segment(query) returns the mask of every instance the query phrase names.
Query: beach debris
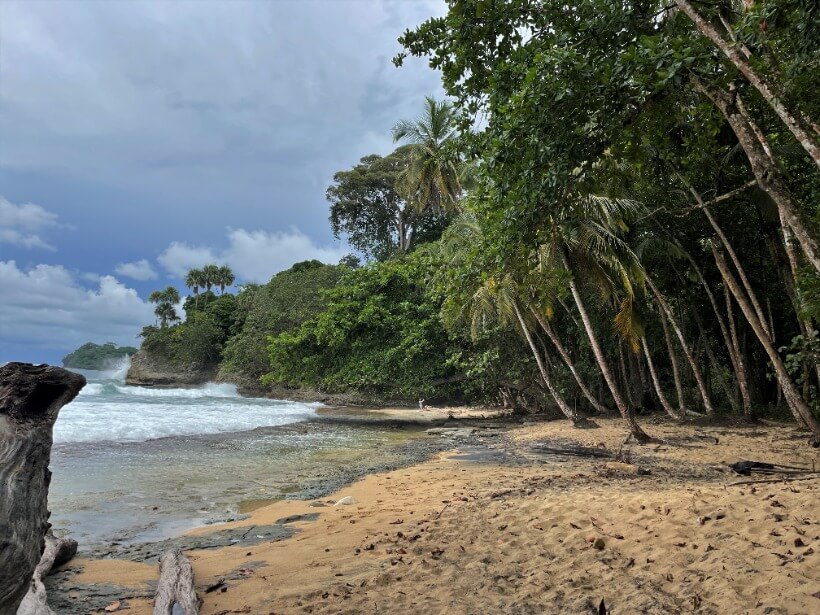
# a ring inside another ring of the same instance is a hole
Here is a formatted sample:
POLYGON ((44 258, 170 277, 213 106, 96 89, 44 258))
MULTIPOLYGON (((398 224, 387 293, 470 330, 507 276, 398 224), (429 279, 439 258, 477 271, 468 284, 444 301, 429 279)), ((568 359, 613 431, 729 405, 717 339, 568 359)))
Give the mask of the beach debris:
POLYGON ((25 596, 17 611, 18 615, 35 615, 48 612, 46 589, 42 579, 49 574, 53 569, 67 562, 73 558, 77 550, 77 541, 66 537, 56 538, 50 529, 45 536, 45 548, 34 573, 29 591, 25 596))
POLYGON ((171 549, 163 553, 159 560, 160 576, 155 597, 153 615, 170 615, 177 612, 174 609, 175 605, 181 609, 183 615, 198 615, 198 598, 195 591, 193 570, 187 557, 178 549, 171 549))
POLYGON ((224 578, 220 577, 217 581, 210 585, 205 588, 205 593, 211 593, 220 589, 226 585, 224 578))
POLYGON ((602 598, 598 606, 598 615, 609 615, 610 611, 606 608, 605 600, 602 598))
POLYGON ((605 548, 606 544, 605 540, 603 538, 599 537, 598 536, 593 543, 593 547, 598 550, 602 550, 605 548))
POLYGON ((555 443, 540 443, 532 446, 531 451, 538 453, 548 455, 571 456, 613 459, 613 454, 605 449, 586 447, 573 444, 555 443))
POLYGON ((627 474, 640 476, 647 475, 651 473, 648 469, 643 468, 634 464, 616 461, 612 461, 605 464, 606 469, 615 471, 627 474))
POLYGON ((357 500, 352 496, 346 496, 338 500, 334 505, 334 506, 347 505, 352 505, 357 503, 357 500))
POLYGON ((117 600, 107 605, 104 609, 105 612, 114 612, 120 609, 121 605, 121 601, 117 600))

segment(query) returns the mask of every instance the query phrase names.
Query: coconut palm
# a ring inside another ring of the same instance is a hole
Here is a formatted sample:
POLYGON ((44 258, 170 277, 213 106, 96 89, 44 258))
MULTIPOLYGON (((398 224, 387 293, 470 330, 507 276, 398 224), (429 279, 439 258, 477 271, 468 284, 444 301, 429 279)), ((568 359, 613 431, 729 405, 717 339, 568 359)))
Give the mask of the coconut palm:
MULTIPOLYGON (((535 292, 530 292, 527 298, 519 297, 519 303, 524 303, 529 318, 533 318, 554 345, 556 350, 577 384, 583 395, 597 412, 608 414, 607 408, 596 398, 576 367, 575 363, 563 344, 558 334, 548 322, 553 314, 551 302, 545 300, 545 296, 557 293, 555 285, 556 279, 549 280, 543 270, 536 276, 540 289, 540 299, 535 299, 535 292), (551 292, 545 292, 545 286, 551 286, 551 292)), ((452 265, 461 265, 464 261, 467 248, 481 244, 482 238, 481 228, 475 215, 469 211, 461 214, 454 220, 442 238, 441 249, 447 261, 452 265)), ((483 323, 480 311, 473 311, 470 330, 472 337, 476 338, 483 323)), ((573 411, 566 415, 573 420, 577 420, 577 414, 573 411)), ((519 325, 523 327, 527 322, 516 315, 519 325)), ((514 315, 514 310, 507 309, 507 317, 514 315)), ((533 343, 528 339, 532 351, 536 353, 533 343)), ((562 403, 555 400, 563 411, 562 403)))
POLYGON ((180 320, 176 312, 175 305, 179 303, 181 299, 179 293, 174 286, 169 286, 165 289, 152 292, 148 297, 149 302, 156 304, 154 312, 160 322, 160 326, 165 327, 169 324, 180 320))
POLYGON ((392 131, 394 142, 400 141, 411 145, 409 164, 400 175, 397 190, 409 201, 413 202, 419 211, 431 210, 436 213, 459 211, 458 200, 462 190, 462 162, 453 145, 456 137, 456 114, 452 105, 445 101, 437 101, 431 97, 426 97, 424 111, 421 117, 415 120, 402 120, 395 125, 392 131))
POLYGON ((600 296, 604 303, 618 303, 619 309, 613 320, 616 331, 627 340, 635 353, 639 351, 643 330, 634 310, 635 290, 643 288, 645 276, 638 258, 621 236, 628 228, 625 222, 643 210, 639 204, 631 200, 583 194, 568 194, 561 207, 550 208, 546 222, 548 240, 537 249, 540 266, 546 270, 563 269, 567 276, 568 285, 598 366, 618 409, 636 440, 644 442, 651 440, 637 423, 632 406, 628 404, 610 368, 588 310, 579 280, 583 280, 586 286, 600 296))
POLYGON ((231 269, 226 265, 224 265, 219 267, 217 271, 215 284, 219 286, 220 290, 220 294, 224 294, 225 288, 232 285, 235 281, 235 277, 231 269))
POLYGON ((202 271, 204 278, 203 280, 207 291, 211 291, 213 286, 218 285, 219 275, 219 267, 213 264, 209 264, 203 267, 202 271))
POLYGON ((193 292, 195 299, 195 308, 198 303, 198 296, 200 288, 204 287, 206 282, 206 277, 202 269, 191 269, 186 276, 185 281, 186 286, 193 292))

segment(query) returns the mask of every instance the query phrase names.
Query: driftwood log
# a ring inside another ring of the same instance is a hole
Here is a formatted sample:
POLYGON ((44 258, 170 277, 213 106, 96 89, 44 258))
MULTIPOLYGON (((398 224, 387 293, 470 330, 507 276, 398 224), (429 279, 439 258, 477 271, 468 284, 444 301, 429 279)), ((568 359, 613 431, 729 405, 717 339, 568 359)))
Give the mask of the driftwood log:
POLYGON ((198 615, 198 600, 194 586, 193 571, 189 560, 183 555, 179 549, 165 551, 159 560, 160 576, 155 597, 153 615, 171 615, 174 611, 175 603, 181 608, 184 615, 198 615))
POLYGON ((60 408, 73 399, 86 383, 83 376, 56 367, 18 363, 8 363, 0 368, 0 615, 15 615, 20 604, 30 587, 33 575, 44 551, 46 533, 49 528, 47 502, 51 473, 48 468, 52 443, 52 429, 60 408))
POLYGON ((45 538, 45 548, 42 556, 34 572, 29 590, 23 599, 17 611, 17 615, 56 615, 48 606, 46 590, 43 580, 53 569, 72 559, 76 553, 78 544, 75 540, 68 538, 57 538, 49 531, 45 538))

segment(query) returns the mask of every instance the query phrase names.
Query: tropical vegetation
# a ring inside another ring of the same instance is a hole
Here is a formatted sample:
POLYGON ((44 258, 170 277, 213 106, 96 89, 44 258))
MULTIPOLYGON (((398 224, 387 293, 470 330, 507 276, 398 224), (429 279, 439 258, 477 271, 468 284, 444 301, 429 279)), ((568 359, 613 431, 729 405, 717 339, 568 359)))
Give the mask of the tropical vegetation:
MULTIPOLYGON (((442 74, 447 101, 424 100, 419 119, 398 121, 391 135, 400 147, 385 156, 373 154, 335 175, 328 191, 331 228, 365 259, 365 264, 319 265, 281 273, 267 285, 244 287, 237 296, 232 330, 220 350, 225 370, 266 383, 391 396, 498 402, 514 410, 550 413, 581 425, 596 415, 620 414, 633 438, 646 442, 653 434, 641 426, 644 413, 664 413, 674 420, 745 420, 790 417, 820 441, 820 344, 816 325, 820 316, 820 101, 820 21, 813 5, 793 0, 766 0, 752 3, 630 2, 531 0, 449 0, 447 13, 402 34, 399 67, 409 55, 424 57, 442 74)), ((225 288, 205 270, 189 279, 196 313, 213 287, 225 288)), ((158 304, 159 331, 174 321, 158 304)))
POLYGON ((104 370, 110 368, 125 357, 131 356, 137 352, 137 348, 126 346, 119 347, 112 342, 101 344, 87 342, 61 359, 63 366, 69 368, 93 370, 104 370))

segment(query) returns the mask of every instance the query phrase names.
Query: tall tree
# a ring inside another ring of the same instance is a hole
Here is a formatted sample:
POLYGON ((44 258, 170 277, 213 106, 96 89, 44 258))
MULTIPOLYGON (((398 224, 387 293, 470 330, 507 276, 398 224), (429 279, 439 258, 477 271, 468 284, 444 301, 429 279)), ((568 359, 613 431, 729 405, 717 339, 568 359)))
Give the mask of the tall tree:
POLYGON ((376 154, 363 157, 350 171, 338 171, 326 194, 331 205, 330 212, 331 227, 336 238, 346 235, 348 243, 366 257, 384 260, 397 252, 407 252, 420 242, 437 239, 446 223, 448 217, 431 211, 420 211, 414 202, 402 196, 398 187, 400 179, 410 164, 413 145, 403 145, 385 157, 376 154))
POLYGON ((218 267, 215 277, 215 284, 219 286, 220 290, 220 294, 224 294, 225 288, 231 286, 235 281, 235 277, 230 267, 226 265, 223 265, 218 267))
POLYGON ((404 142, 410 144, 409 163, 399 176, 398 188, 401 194, 413 203, 418 212, 430 210, 436 213, 457 211, 462 188, 461 182, 463 164, 455 145, 457 116, 452 105, 446 101, 437 101, 431 97, 426 97, 422 115, 417 120, 400 120, 393 129, 394 142, 404 142))

